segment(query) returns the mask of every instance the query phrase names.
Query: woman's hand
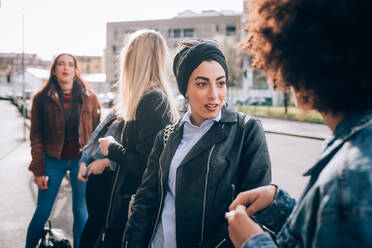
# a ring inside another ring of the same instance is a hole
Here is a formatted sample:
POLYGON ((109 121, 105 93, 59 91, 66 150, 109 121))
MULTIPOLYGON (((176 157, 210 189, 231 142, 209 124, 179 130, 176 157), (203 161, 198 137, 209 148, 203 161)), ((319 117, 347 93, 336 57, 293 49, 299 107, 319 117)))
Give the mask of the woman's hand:
POLYGON ((78 176, 78 179, 82 181, 87 182, 88 180, 87 167, 85 162, 81 162, 80 164, 78 176))
POLYGON ((109 137, 101 138, 98 140, 100 144, 99 147, 100 145, 100 150, 102 151, 103 155, 108 156, 108 150, 110 145, 115 142, 115 139, 111 136, 107 136, 109 137))
POLYGON ((236 248, 240 248, 245 241, 247 240, 252 236, 256 234, 263 233, 263 231, 260 226, 256 223, 248 216, 246 212, 246 208, 242 205, 238 205, 232 214, 231 214, 227 217, 229 226, 228 228, 229 230, 229 235, 231 240, 236 248))
POLYGON ((88 176, 93 173, 93 174, 97 175, 98 174, 102 174, 102 173, 105 169, 105 168, 110 166, 110 160, 107 158, 103 158, 105 159, 99 159, 92 162, 88 167, 89 173, 88 171, 88 176))
POLYGON ((47 190, 48 188, 48 177, 44 175, 42 176, 35 176, 34 181, 36 185, 37 185, 39 189, 43 190, 47 190))
POLYGON ((229 208, 230 211, 234 210, 239 205, 247 206, 246 210, 247 216, 251 216, 257 212, 264 209, 270 205, 274 199, 275 195, 276 195, 277 187, 273 185, 269 185, 265 186, 259 187, 258 188, 240 193, 232 203, 229 208))

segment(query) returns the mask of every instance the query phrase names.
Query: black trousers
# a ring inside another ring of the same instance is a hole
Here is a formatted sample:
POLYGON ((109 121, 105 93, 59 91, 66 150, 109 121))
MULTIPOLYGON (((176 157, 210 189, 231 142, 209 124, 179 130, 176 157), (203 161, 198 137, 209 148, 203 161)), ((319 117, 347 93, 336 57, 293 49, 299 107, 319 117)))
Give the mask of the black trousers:
POLYGON ((109 170, 108 170, 99 175, 90 175, 86 187, 86 199, 88 214, 88 219, 86 223, 82 234, 80 239, 79 248, 92 248, 95 244, 98 239, 103 228, 106 220, 106 216, 108 201, 110 197, 110 193, 114 172, 109 170))

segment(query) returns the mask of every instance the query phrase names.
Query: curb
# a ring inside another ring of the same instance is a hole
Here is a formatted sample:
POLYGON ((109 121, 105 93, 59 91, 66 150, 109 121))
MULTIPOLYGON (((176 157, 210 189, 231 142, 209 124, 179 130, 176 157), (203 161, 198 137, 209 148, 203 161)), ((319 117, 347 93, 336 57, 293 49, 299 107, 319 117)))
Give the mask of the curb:
POLYGON ((312 136, 304 135, 289 133, 280 132, 267 130, 264 130, 265 133, 281 135, 296 137, 300 138, 304 138, 323 141, 327 138, 322 137, 318 137, 312 136))

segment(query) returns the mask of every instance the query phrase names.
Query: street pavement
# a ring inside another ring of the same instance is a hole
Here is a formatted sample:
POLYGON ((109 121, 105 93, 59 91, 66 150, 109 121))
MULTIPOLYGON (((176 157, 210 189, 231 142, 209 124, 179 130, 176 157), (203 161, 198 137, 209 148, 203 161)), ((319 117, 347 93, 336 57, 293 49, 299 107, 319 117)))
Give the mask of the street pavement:
MULTIPOLYGON (((9 248, 15 248, 24 247, 24 242, 28 225, 36 206, 37 188, 33 182, 32 174, 27 168, 31 160, 28 129, 26 129, 26 141, 23 140, 23 117, 9 101, 0 100, 0 134, 2 138, 0 142, 0 191, 1 195, 0 202, 0 247, 9 248)), ((272 163, 273 182, 284 188, 297 198, 308 180, 301 176, 315 161, 320 149, 322 140, 331 133, 325 125, 265 118, 260 118, 265 131, 272 163)), ((71 191, 67 180, 64 180, 57 198, 51 217, 53 227, 62 228, 71 242, 72 231, 71 191)), ((103 115, 108 113, 109 109, 103 109, 103 115)))
MULTIPOLYGON (((14 105, 8 101, 0 100, 0 138, 0 177, 0 248, 20 248, 25 246, 25 239, 28 225, 31 219, 36 206, 37 188, 33 181, 32 173, 27 169, 31 160, 28 128, 26 131, 26 141, 23 140, 23 118, 14 105)), ((72 229, 71 191, 67 181, 64 178, 51 217, 53 227, 62 228, 66 233, 67 237, 71 242, 72 229)))

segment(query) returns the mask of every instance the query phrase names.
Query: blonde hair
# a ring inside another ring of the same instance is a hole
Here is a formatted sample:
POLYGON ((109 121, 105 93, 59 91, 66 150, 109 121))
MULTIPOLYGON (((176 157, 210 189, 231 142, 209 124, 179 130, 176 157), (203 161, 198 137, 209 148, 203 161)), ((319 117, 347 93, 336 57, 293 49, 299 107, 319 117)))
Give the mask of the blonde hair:
POLYGON ((142 97, 147 93, 151 91, 157 91, 161 93, 163 97, 167 99, 167 111, 171 121, 173 122, 177 120, 179 116, 176 106, 175 98, 167 81, 166 66, 166 62, 168 54, 168 49, 165 40, 159 32, 152 30, 139 30, 131 35, 127 43, 121 51, 121 71, 119 80, 121 101, 119 107, 119 114, 127 121, 135 120, 136 109, 142 97))

